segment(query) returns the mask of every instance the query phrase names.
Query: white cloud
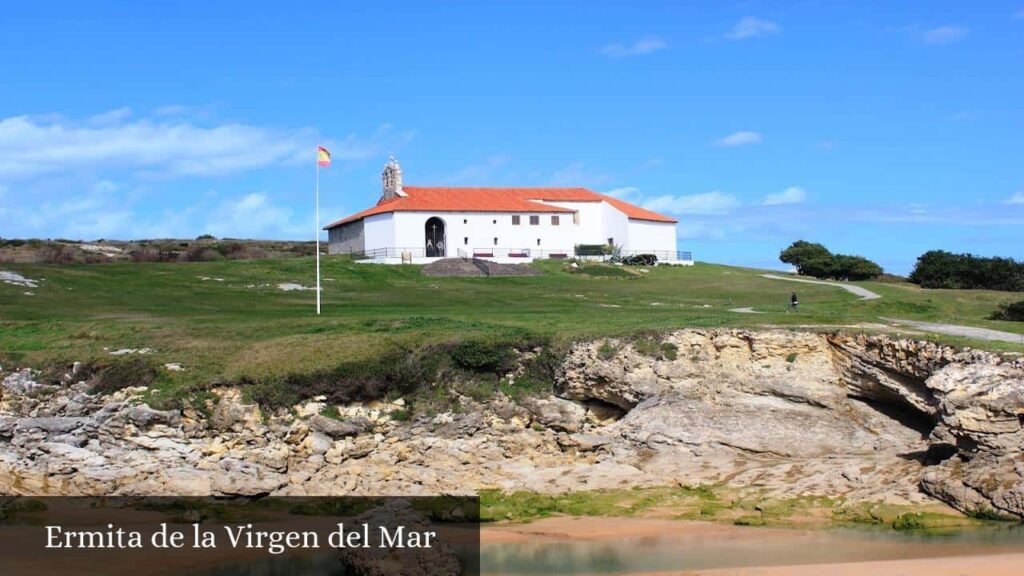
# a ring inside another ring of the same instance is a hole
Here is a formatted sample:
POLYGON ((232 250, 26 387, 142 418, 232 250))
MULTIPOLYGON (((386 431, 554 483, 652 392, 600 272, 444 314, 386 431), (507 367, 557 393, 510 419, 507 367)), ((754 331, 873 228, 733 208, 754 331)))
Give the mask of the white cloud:
MULTIPOLYGON (((58 117, 44 119, 26 116, 9 117, 0 121, 0 178, 13 179, 80 170, 100 171, 108 169, 133 170, 140 174, 159 177, 224 175, 289 162, 312 161, 312 149, 318 139, 316 131, 311 129, 276 129, 243 124, 225 124, 205 128, 183 121, 156 122, 146 119, 127 121, 124 111, 114 111, 78 124, 58 117), (95 123, 99 117, 102 125, 95 123)), ((412 137, 412 133, 396 131, 384 124, 368 139, 350 135, 341 140, 326 141, 336 160, 364 160, 405 144, 412 137)))
POLYGON ((762 141, 762 137, 760 133, 751 131, 740 131, 729 135, 716 141, 715 145, 723 147, 733 147, 759 143, 762 141))
POLYGON ((729 32, 724 35, 725 38, 731 40, 742 40, 776 34, 781 32, 781 28, 777 23, 748 16, 743 18, 737 22, 729 32))
POLYGON ((295 237, 304 231, 311 235, 311 224, 305 227, 293 221, 293 211, 289 208, 276 205, 270 200, 266 192, 249 193, 241 198, 224 201, 212 211, 207 221, 205 230, 218 237, 250 238, 265 238, 271 236, 295 237))
POLYGON ((763 202, 763 206, 770 206, 796 204, 804 202, 807 195, 805 190, 796 186, 788 188, 781 192, 767 195, 763 202))
POLYGON ((919 34, 919 38, 923 43, 931 45, 940 45, 949 44, 960 40, 967 36, 969 30, 965 27, 953 25, 946 25, 935 28, 922 31, 919 34))
POLYGON ((553 186, 581 186, 598 187, 609 182, 612 179, 606 174, 595 171, 582 162, 573 162, 555 171, 547 182, 553 186))
POLYGON ((636 198, 639 193, 639 188, 632 186, 626 186, 612 189, 604 193, 607 195, 623 200, 629 201, 632 198, 636 198))
POLYGON ((660 37, 651 36, 642 38, 630 44, 626 44, 616 43, 605 46, 599 51, 604 55, 615 58, 629 57, 649 54, 668 48, 668 43, 660 37))
POLYGON ((155 114, 161 116, 172 116, 185 114, 190 110, 187 106, 174 104, 176 105, 167 105, 158 107, 154 111, 155 114))
POLYGON ((131 108, 127 107, 124 107, 92 116, 88 119, 88 123, 94 125, 101 126, 119 123, 131 116, 132 112, 131 108))
POLYGON ((1017 11, 1012 15, 1012 18, 1017 19, 1024 19, 1024 9, 1021 9, 1017 11))
POLYGON ((726 214, 739 207, 741 203, 736 196, 718 191, 688 195, 666 195, 650 198, 643 202, 644 207, 651 210, 673 214, 686 214, 717 215, 726 214))
POLYGON ((474 163, 466 166, 441 179, 446 183, 460 185, 476 185, 488 182, 494 178, 496 172, 507 165, 511 160, 509 156, 503 155, 495 155, 486 158, 480 162, 474 163))
POLYGON ((1024 190, 1017 192, 1003 202, 1006 204, 1024 205, 1024 190))

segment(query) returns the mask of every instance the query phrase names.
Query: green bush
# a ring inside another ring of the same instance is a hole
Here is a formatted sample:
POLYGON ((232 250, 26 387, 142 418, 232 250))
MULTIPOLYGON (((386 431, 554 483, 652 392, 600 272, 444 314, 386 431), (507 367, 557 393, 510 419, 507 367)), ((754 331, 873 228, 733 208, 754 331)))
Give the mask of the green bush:
POLYGON ((305 373, 294 373, 262 379, 243 378, 241 384, 246 388, 250 398, 265 407, 272 409, 291 406, 302 400, 323 394, 329 404, 343 404, 355 401, 368 401, 380 399, 390 393, 405 394, 414 390, 423 383, 433 382, 437 375, 424 372, 425 365, 417 355, 401 351, 395 351, 373 359, 347 362, 331 368, 305 373))
POLYGON ((472 340, 460 342, 454 345, 450 352, 451 359, 457 366, 471 371, 485 373, 500 373, 509 371, 514 367, 516 356, 516 349, 513 343, 497 341, 493 342, 472 340))
POLYGON ((612 346, 609 342, 603 342, 598 349, 598 356, 603 360, 610 360, 615 357, 617 351, 616 347, 612 346))
POLYGON ((578 244, 575 250, 577 256, 596 256, 609 255, 611 252, 611 246, 607 244, 578 244))
POLYGON ((999 308, 990 318, 994 320, 1002 320, 1009 321, 1024 322, 1024 300, 1016 302, 1000 304, 999 308))
POLYGON ((91 380, 90 393, 97 394, 109 394, 128 387, 141 386, 149 386, 155 381, 157 374, 156 370, 149 362, 142 358, 135 357, 117 361, 103 366, 97 367, 91 380))
POLYGON ((1011 291, 1024 291, 1024 262, 1018 262, 1010 258, 989 258, 976 256, 968 253, 956 254, 940 250, 934 250, 924 253, 919 257, 909 278, 910 282, 917 284, 924 288, 941 289, 985 289, 1011 291))
POLYGON ((838 254, 833 254, 823 245, 800 240, 795 242, 780 253, 780 260, 795 266, 799 274, 823 278, 828 278, 844 280, 867 280, 881 276, 884 272, 879 265, 861 256, 838 254))

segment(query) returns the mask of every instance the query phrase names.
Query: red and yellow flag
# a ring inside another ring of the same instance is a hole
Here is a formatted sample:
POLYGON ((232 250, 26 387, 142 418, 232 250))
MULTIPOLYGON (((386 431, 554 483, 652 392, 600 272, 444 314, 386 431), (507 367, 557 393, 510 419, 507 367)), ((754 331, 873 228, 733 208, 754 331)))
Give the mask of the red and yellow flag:
POLYGON ((329 151, 325 147, 318 145, 317 148, 317 162, 318 166, 322 167, 326 167, 330 165, 331 161, 331 155, 329 151))

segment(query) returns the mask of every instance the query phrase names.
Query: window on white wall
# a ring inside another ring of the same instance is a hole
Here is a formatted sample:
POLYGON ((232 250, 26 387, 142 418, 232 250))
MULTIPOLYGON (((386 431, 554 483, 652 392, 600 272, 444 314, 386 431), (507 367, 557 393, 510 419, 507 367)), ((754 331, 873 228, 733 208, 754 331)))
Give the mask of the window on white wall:
POLYGON ((512 225, 520 225, 521 223, 521 216, 519 215, 513 215, 511 218, 512 225))
POLYGON ((540 221, 540 219, 539 215, 531 215, 530 218, 530 225, 539 225, 540 221))
POLYGON ((541 244, 541 239, 539 238, 536 240, 537 246, 540 246, 541 244))
POLYGON ((556 226, 560 225, 560 217, 557 215, 552 215, 551 218, 551 225, 556 226))
POLYGON ((464 224, 468 224, 468 219, 464 219, 463 222, 464 224))
POLYGON ((464 237, 464 245, 468 245, 469 238, 468 237, 464 237))
POLYGON ((498 244, 498 239, 496 236, 493 240, 494 245, 497 246, 498 244))
POLYGON ((574 225, 579 225, 580 223, 580 214, 578 211, 573 213, 573 221, 574 225))

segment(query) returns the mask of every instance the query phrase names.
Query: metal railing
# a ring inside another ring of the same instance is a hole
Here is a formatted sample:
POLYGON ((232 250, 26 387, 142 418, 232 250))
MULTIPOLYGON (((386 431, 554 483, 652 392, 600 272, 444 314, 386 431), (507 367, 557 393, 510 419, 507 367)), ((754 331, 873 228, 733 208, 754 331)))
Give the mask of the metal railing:
MULTIPOLYGON (((574 249, 549 249, 493 247, 477 247, 468 252, 460 247, 456 251, 458 257, 463 259, 476 258, 534 259, 567 259, 577 257, 574 249)), ((401 258, 405 253, 414 258, 427 258, 426 248, 422 247, 384 247, 349 253, 350 257, 356 260, 373 260, 389 258, 401 258)), ((625 257, 648 254, 656 256, 659 261, 692 261, 692 252, 686 251, 621 250, 620 257, 625 257)), ((610 259, 612 256, 583 256, 587 258, 610 259)))
POLYGON ((416 248, 412 247, 385 247, 349 253, 354 260, 373 260, 387 258, 401 258, 404 253, 409 253, 411 257, 418 258, 427 256, 425 248, 421 247, 416 248))
POLYGON ((474 258, 507 258, 511 259, 520 258, 527 259, 531 257, 531 249, 527 248, 482 247, 482 248, 472 248, 472 254, 474 258))
POLYGON ((622 258, 641 255, 654 255, 660 261, 692 261, 692 253, 688 251, 668 251, 646 250, 623 250, 619 252, 622 258))

